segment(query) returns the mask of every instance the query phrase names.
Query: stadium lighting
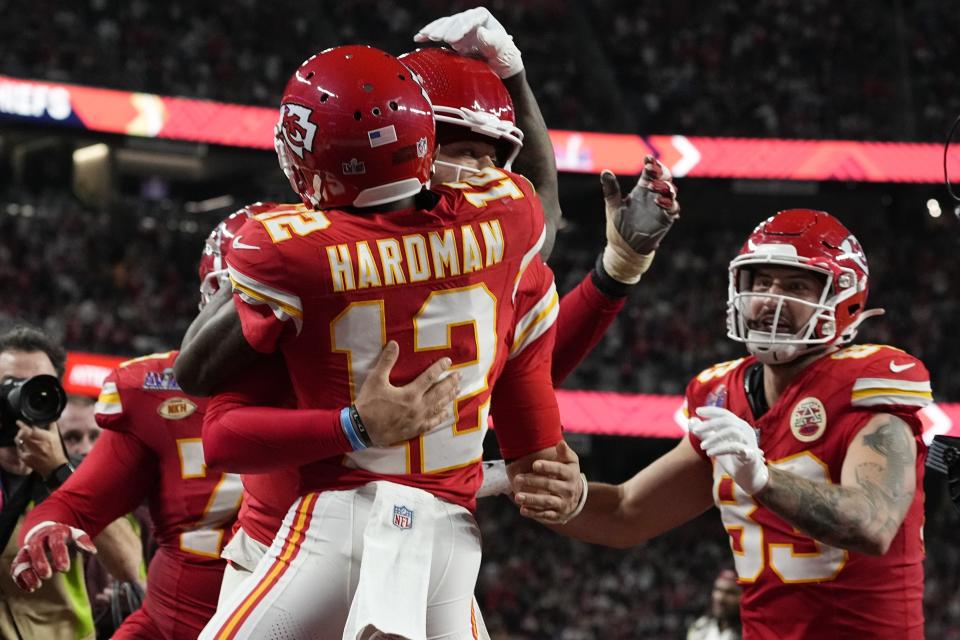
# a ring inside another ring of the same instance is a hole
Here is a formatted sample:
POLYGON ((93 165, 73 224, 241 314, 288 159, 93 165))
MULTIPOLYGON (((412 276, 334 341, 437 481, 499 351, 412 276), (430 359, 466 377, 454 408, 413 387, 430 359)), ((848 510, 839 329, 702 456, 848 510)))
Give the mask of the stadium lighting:
POLYGON ((105 144, 100 143, 76 149, 73 153, 73 159, 76 164, 80 164, 93 161, 100 161, 108 157, 109 153, 109 147, 105 144))

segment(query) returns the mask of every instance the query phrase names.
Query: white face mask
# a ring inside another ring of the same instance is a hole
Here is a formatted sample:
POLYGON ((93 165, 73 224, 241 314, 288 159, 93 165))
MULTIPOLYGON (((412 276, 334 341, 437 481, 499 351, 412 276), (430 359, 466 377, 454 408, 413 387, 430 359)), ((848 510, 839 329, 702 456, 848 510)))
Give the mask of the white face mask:
POLYGON ((455 177, 451 180, 446 180, 443 182, 457 182, 471 175, 480 173, 483 170, 476 168, 470 167, 463 165, 446 161, 435 159, 434 165, 444 167, 456 171, 455 177))
POLYGON ((785 364, 803 355, 825 348, 837 340, 835 317, 835 301, 830 299, 831 285, 826 273, 822 290, 816 300, 808 300, 783 294, 745 290, 750 277, 743 269, 745 260, 734 260, 741 263, 732 265, 728 296, 728 337, 745 344, 748 351, 764 364, 785 364), (809 312, 809 318, 793 333, 784 330, 782 319, 788 302, 793 313, 803 315, 805 310, 809 312), (757 313, 759 300, 775 303, 769 328, 759 328, 753 315, 757 313))

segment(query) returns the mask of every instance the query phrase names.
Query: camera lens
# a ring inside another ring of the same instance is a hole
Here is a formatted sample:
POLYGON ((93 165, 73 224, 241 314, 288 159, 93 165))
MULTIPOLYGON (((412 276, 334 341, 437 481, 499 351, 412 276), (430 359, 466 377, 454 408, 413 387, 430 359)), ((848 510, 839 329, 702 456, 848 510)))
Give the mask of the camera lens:
POLYGON ((66 403, 66 395, 55 376, 41 375, 32 378, 24 382, 20 389, 14 392, 19 397, 10 399, 18 402, 20 413, 27 422, 34 424, 44 424, 52 422, 59 417, 66 403))

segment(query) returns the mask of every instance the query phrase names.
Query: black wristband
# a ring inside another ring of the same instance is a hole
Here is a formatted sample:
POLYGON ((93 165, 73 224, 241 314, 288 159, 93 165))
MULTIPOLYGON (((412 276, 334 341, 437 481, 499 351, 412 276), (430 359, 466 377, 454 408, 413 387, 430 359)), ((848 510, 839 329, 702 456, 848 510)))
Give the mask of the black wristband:
POLYGON ((349 414, 356 433, 366 447, 370 447, 373 445, 372 441, 358 412, 355 405, 351 404, 349 408, 349 414))
POLYGON ((48 489, 55 490, 65 483, 66 481, 74 471, 73 467, 68 463, 64 463, 57 467, 48 477, 44 478, 44 482, 48 489))
POLYGON ((617 281, 604 270, 602 261, 603 257, 602 251, 598 256, 593 270, 591 274, 593 283, 599 291, 608 297, 616 299, 626 297, 634 285, 627 284, 617 281))

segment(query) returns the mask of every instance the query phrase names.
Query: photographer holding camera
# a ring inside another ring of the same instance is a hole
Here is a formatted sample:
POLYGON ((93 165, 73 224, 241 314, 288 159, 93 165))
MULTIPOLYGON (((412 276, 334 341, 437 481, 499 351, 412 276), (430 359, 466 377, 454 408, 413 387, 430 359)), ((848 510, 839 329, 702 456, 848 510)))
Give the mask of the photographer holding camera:
MULTIPOLYGON (((63 374, 66 357, 65 351, 40 331, 29 327, 17 327, 0 336, 0 550, 0 563, 8 567, 16 560, 18 531, 26 513, 63 483, 72 473, 76 462, 68 458, 56 422, 66 403, 66 396, 59 382, 63 374)), ((72 548, 69 571, 58 574, 31 593, 26 593, 16 586, 8 571, 0 571, 0 638, 86 639, 95 637, 90 606, 84 585, 82 562, 77 562, 77 549, 72 548)), ((85 535, 78 536, 77 545, 89 551, 98 551, 105 566, 120 580, 135 580, 140 561, 139 542, 128 523, 118 521, 103 531, 93 544, 85 535)), ((44 536, 44 523, 37 526, 37 539, 44 536)))

